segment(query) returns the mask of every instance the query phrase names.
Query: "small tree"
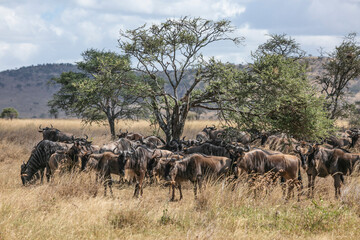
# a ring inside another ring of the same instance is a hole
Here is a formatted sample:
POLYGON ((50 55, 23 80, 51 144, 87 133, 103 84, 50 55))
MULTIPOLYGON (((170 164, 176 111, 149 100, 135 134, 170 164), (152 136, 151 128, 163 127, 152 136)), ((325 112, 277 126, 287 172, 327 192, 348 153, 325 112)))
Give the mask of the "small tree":
POLYGON ((53 109, 63 109, 65 113, 77 116, 83 119, 86 123, 99 122, 106 120, 109 125, 112 137, 115 138, 115 120, 121 118, 132 118, 143 112, 141 106, 138 102, 138 98, 132 94, 129 84, 136 81, 136 76, 131 72, 130 63, 128 56, 122 56, 110 51, 108 52, 91 49, 86 51, 82 55, 84 60, 77 63, 78 68, 84 72, 79 73, 69 72, 64 73, 58 78, 53 78, 52 82, 61 86, 60 90, 55 94, 49 104, 52 113, 56 111, 53 109))
POLYGON ((12 120, 14 118, 18 118, 18 112, 15 108, 9 107, 10 108, 5 108, 3 109, 1 114, 1 118, 4 118, 12 120))
POLYGON ((204 48, 209 45, 216 42, 227 40, 237 43, 241 42, 242 38, 229 36, 235 30, 227 20, 222 20, 216 22, 200 18, 194 18, 184 17, 179 19, 170 19, 160 24, 154 24, 149 27, 145 25, 135 29, 122 32, 119 41, 119 46, 125 53, 134 57, 137 61, 136 70, 143 75, 141 84, 137 86, 138 90, 138 95, 143 97, 159 125, 166 135, 166 141, 169 142, 173 139, 179 140, 182 134, 187 116, 190 110, 195 107, 207 107, 205 104, 214 103, 214 92, 208 92, 198 91, 199 86, 203 87, 211 78, 208 71, 209 67, 202 57, 201 53, 204 48), (193 73, 189 79, 187 73, 193 73))
POLYGON ((336 119, 343 115, 345 110, 349 107, 345 97, 346 89, 350 81, 360 76, 360 46, 358 42, 356 42, 356 33, 351 33, 345 37, 341 45, 336 47, 334 51, 328 54, 328 61, 322 65, 325 70, 325 74, 317 78, 318 83, 322 86, 322 93, 324 93, 327 101, 327 109, 329 113, 329 117, 332 119, 336 119))

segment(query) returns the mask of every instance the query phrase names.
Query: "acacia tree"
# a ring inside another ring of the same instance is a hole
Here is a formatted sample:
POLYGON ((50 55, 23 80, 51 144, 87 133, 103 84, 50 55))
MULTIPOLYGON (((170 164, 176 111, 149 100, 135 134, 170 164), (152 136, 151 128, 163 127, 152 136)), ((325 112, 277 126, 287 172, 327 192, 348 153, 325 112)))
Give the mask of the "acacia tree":
POLYGON ((334 51, 328 54, 328 61, 322 65, 325 70, 324 75, 317 78, 318 83, 321 85, 323 94, 324 92, 328 103, 327 108, 331 119, 335 119, 343 115, 343 111, 347 106, 348 104, 344 98, 346 93, 346 88, 350 81, 360 76, 360 46, 358 42, 356 42, 356 33, 351 33, 345 37, 341 45, 336 47, 334 51))
POLYGON ((205 105, 214 102, 213 96, 214 92, 196 92, 198 87, 208 83, 212 78, 209 74, 208 70, 210 65, 203 58, 201 53, 204 48, 213 43, 225 40, 229 40, 237 44, 241 42, 243 38, 229 36, 235 30, 228 20, 214 21, 198 18, 194 18, 184 17, 179 19, 170 19, 160 24, 154 24, 149 27, 145 25, 133 30, 129 30, 120 33, 119 46, 121 50, 135 58, 137 62, 136 70, 142 74, 142 84, 137 86, 139 95, 143 97, 153 113, 156 120, 166 136, 166 141, 169 142, 174 139, 179 140, 183 132, 185 123, 189 110, 195 107, 208 107, 205 105), (188 80, 186 72, 193 72, 192 78, 188 80))
POLYGON ((327 118, 324 106, 324 100, 316 94, 315 89, 312 88, 306 75, 306 63, 298 60, 302 57, 298 54, 299 46, 293 42, 281 41, 277 38, 270 38, 267 43, 261 45, 253 56, 254 63, 249 65, 246 69, 235 74, 229 74, 229 69, 219 73, 221 78, 231 77, 235 79, 234 83, 228 86, 223 90, 222 113, 222 117, 231 124, 235 124, 237 128, 248 129, 254 129, 286 133, 288 136, 292 136, 300 139, 314 139, 322 137, 328 134, 328 131, 332 129, 332 122, 327 118), (283 49, 288 49, 287 53, 270 50, 276 45, 273 40, 280 45, 291 43, 291 46, 279 46, 283 49), (227 101, 231 96, 235 97, 232 101, 227 101), (266 47, 271 45, 271 49, 266 47))
POLYGON ((108 51, 108 52, 89 49, 82 54, 84 60, 77 63, 78 68, 83 71, 78 73, 70 72, 63 73, 59 78, 53 78, 52 82, 61 86, 60 90, 53 95, 53 99, 49 103, 52 112, 56 109, 64 110, 66 114, 78 116, 83 119, 86 123, 99 122, 106 120, 109 125, 112 137, 115 138, 115 120, 121 118, 131 118, 137 116, 143 112, 141 105, 138 101, 138 97, 134 96, 126 83, 136 81, 136 76, 131 72, 130 63, 128 56, 122 56, 114 52, 108 51))

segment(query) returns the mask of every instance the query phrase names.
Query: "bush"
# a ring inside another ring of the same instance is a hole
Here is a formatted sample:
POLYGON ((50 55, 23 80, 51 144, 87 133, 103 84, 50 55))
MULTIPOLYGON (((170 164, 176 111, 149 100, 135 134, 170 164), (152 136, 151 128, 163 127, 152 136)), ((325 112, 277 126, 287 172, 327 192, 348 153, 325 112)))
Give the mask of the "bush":
POLYGON ((17 110, 11 107, 7 108, 4 108, 1 114, 1 118, 5 118, 13 120, 11 119, 15 118, 18 118, 18 114, 19 115, 17 110))

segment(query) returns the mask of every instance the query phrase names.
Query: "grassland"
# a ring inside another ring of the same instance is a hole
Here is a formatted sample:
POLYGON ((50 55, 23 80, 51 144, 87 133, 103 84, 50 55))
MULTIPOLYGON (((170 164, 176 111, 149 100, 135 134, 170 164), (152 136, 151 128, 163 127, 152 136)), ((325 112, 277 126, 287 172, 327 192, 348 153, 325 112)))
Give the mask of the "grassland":
MULTIPOLYGON (((190 183, 184 186, 184 200, 177 202, 169 202, 168 189, 160 186, 145 186, 143 198, 132 199, 133 186, 119 186, 114 188, 114 198, 103 196, 103 187, 95 182, 94 173, 70 174, 55 178, 53 182, 23 187, 20 178, 20 164, 28 159, 32 148, 43 137, 37 131, 40 124, 44 126, 52 124, 63 131, 72 132, 78 135, 86 134, 98 145, 111 141, 106 126, 83 126, 79 120, 0 120, 0 239, 208 239, 359 239, 360 233, 360 176, 346 177, 346 185, 343 189, 343 197, 336 201, 333 196, 333 182, 331 178, 317 179, 315 199, 309 199, 304 195, 299 202, 292 200, 285 201, 282 197, 282 192, 279 186, 267 187, 270 193, 262 193, 255 199, 245 182, 241 181, 234 192, 221 181, 217 183, 208 183, 205 189, 195 201, 190 183)), ((153 131, 147 122, 120 122, 121 128, 149 134, 153 131)), ((188 122, 184 134, 188 137, 192 137, 206 125, 218 123, 209 121, 188 122)), ((307 183, 305 174, 303 173, 305 187, 307 183)))

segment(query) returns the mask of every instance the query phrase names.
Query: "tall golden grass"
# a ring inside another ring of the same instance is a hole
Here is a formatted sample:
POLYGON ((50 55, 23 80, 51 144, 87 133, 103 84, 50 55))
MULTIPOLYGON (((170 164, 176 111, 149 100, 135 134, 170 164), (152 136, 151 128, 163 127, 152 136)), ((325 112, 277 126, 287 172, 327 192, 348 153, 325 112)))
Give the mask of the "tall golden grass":
MULTIPOLYGON (((98 145, 111 141, 107 126, 83 126, 79 120, 0 120, 0 239, 359 239, 360 233, 360 176, 347 177, 341 200, 335 200, 332 178, 317 179, 315 197, 309 200, 304 194, 299 203, 296 199, 283 200, 281 186, 267 186, 268 191, 260 192, 255 199, 252 190, 247 185, 245 181, 241 181, 234 191, 222 180, 206 183, 206 187, 195 201, 191 184, 184 184, 184 200, 176 202, 169 202, 168 188, 146 184, 143 197, 139 199, 132 199, 134 186, 114 187, 114 198, 103 196, 103 187, 96 183, 94 173, 69 174, 56 177, 49 183, 37 183, 31 186, 23 187, 19 176, 21 163, 28 160, 32 148, 42 137, 38 130, 39 125, 46 126, 52 125, 60 129, 78 135, 87 134, 98 145)), ((120 122, 121 129, 149 134, 153 131, 146 121, 137 122, 120 122)), ((192 139, 205 125, 218 124, 212 121, 188 121, 183 134, 192 139)), ((305 187, 307 183, 305 174, 303 173, 305 187)))

